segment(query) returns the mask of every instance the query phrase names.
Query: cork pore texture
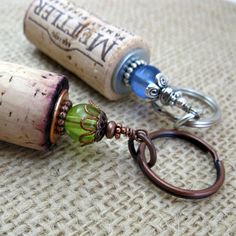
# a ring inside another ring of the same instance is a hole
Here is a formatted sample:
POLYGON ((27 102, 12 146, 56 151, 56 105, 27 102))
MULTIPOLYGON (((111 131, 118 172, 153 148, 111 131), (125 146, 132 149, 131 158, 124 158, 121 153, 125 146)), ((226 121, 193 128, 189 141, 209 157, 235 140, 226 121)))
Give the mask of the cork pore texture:
MULTIPOLYGON (((236 147, 236 76, 236 5, 228 1, 212 0, 198 1, 178 0, 78 0, 80 6, 113 23, 143 37, 150 46, 152 54, 151 60, 152 64, 159 67, 170 79, 172 84, 199 90, 215 98, 222 109, 222 120, 220 124, 208 129, 197 129, 183 128, 201 137, 214 147, 225 164, 226 178, 224 185, 217 193, 208 199, 191 201, 173 197, 160 190, 147 180, 128 152, 126 139, 104 141, 82 148, 64 136, 51 151, 43 153, 5 143, 0 141, 0 235, 151 235, 236 235, 236 159, 235 155, 236 147)), ((91 99, 105 111, 110 119, 125 123, 134 128, 144 128, 151 131, 162 128, 173 128, 172 122, 152 110, 149 104, 141 101, 133 95, 116 102, 110 102, 62 67, 38 51, 26 39, 23 33, 23 19, 30 0, 1 0, 0 9, 0 59, 36 68, 62 73, 68 76, 70 81, 70 96, 74 103, 83 103, 91 99)), ((205 188, 215 180, 215 173, 211 158, 187 143, 178 140, 164 139, 154 142, 157 148, 158 158, 154 171, 167 181, 181 187, 195 189, 205 188)))

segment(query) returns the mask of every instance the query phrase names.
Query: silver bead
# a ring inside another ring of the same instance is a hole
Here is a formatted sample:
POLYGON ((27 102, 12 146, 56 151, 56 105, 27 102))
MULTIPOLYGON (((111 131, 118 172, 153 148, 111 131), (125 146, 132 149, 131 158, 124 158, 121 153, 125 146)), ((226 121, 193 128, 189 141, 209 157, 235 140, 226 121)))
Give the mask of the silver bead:
POLYGON ((124 78, 129 79, 130 77, 130 73, 125 72, 127 73, 124 74, 124 78))
POLYGON ((160 88, 164 88, 168 86, 168 78, 164 75, 161 73, 160 73, 156 75, 156 83, 160 88))
POLYGON ((131 66, 133 69, 137 68, 137 64, 136 63, 132 63, 131 66))
POLYGON ((176 98, 180 98, 184 96, 183 95, 182 92, 179 91, 175 93, 176 98))
POLYGON ((160 90, 159 89, 157 85, 153 83, 154 84, 149 84, 147 88, 146 89, 146 96, 151 99, 157 99, 157 98, 159 95, 160 90))
POLYGON ((140 60, 140 61, 142 65, 146 65, 146 62, 144 60, 140 60))
POLYGON ((130 66, 127 70, 127 71, 130 75, 133 71, 133 70, 130 66))
POLYGON ((127 87, 129 84, 129 79, 124 79, 123 81, 127 87))
POLYGON ((182 97, 176 100, 176 106, 181 108, 182 107, 186 104, 186 99, 182 97))

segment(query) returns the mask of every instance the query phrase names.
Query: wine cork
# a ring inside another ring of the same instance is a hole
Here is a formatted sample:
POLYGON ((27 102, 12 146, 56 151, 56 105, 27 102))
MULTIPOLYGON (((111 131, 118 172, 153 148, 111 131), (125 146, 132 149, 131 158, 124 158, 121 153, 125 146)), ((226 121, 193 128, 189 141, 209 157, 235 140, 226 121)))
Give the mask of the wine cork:
POLYGON ((65 0, 36 0, 29 7, 25 16, 24 25, 24 31, 27 38, 39 49, 82 79, 96 90, 106 97, 111 100, 116 100, 129 93, 129 89, 125 87, 122 80, 121 65, 131 57, 136 57, 148 60, 149 56, 149 50, 146 44, 141 38, 130 33, 122 29, 106 23, 97 17, 65 0))
POLYGON ((0 140, 16 144, 22 146, 39 150, 44 150, 49 148, 51 144, 50 137, 50 130, 54 107, 57 100, 60 94, 64 89, 68 89, 68 82, 65 77, 57 74, 44 71, 31 69, 24 66, 4 62, 0 62, 0 140))

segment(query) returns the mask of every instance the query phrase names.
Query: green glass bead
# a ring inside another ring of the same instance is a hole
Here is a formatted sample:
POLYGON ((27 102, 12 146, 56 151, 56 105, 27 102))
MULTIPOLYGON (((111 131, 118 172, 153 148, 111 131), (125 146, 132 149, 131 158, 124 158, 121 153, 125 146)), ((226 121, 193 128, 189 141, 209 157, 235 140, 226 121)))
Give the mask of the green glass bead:
POLYGON ((92 143, 97 140, 96 139, 97 125, 100 119, 100 116, 102 112, 96 107, 92 104, 78 104, 80 105, 76 105, 69 110, 66 117, 65 122, 65 130, 68 135, 74 140, 78 141, 82 146, 88 144, 92 143))

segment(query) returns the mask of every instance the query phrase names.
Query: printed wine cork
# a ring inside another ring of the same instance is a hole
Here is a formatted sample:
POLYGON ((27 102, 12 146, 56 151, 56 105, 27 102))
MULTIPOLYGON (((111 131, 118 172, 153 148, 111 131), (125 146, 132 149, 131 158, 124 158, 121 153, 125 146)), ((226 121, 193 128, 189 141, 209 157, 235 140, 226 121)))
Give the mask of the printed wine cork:
POLYGON ((31 69, 24 66, 4 62, 0 62, 0 140, 31 148, 38 150, 43 150, 49 148, 51 144, 50 139, 50 130, 54 107, 58 97, 63 90, 68 88, 68 82, 65 77, 57 74, 44 71, 31 69))
MULTIPOLYGON (((84 10, 65 0, 36 0, 30 6, 26 14, 24 22, 24 32, 28 39, 42 51, 49 56, 82 79, 87 83, 106 97, 111 100, 115 100, 127 94, 130 90, 126 89, 119 94, 114 86, 114 81, 117 77, 120 64, 126 57, 136 51, 140 54, 144 54, 149 58, 149 49, 143 40, 139 37, 135 36, 124 30, 108 24, 84 10)), ((118 83, 124 83, 121 79, 118 83)), ((118 85, 121 87, 124 85, 118 85)))

